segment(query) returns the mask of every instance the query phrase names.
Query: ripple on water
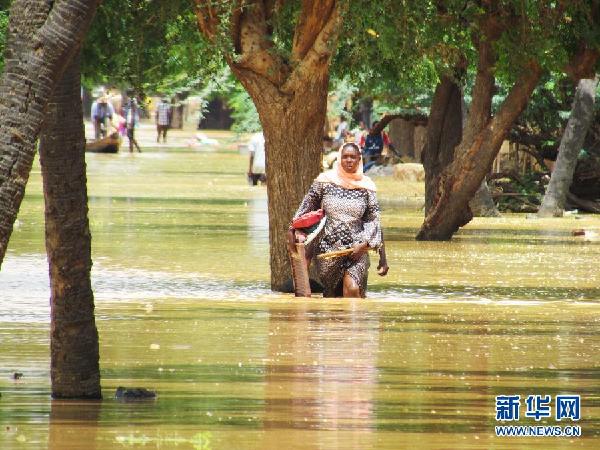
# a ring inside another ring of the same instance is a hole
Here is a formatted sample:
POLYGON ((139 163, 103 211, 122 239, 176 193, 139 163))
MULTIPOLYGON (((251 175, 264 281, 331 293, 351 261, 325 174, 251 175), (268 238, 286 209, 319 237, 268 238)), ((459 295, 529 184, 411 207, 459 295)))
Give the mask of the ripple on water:
MULTIPOLYGON (((92 282, 96 301, 134 301, 158 299, 183 299, 234 300, 238 301, 276 298, 265 282, 243 283, 198 273, 154 271, 110 266, 98 260, 92 268, 92 282)), ((463 303, 484 305, 523 306, 534 306, 556 301, 567 301, 583 305, 597 305, 597 300, 600 296, 600 289, 579 290, 570 288, 533 288, 502 286, 493 287, 453 286, 409 286, 397 287, 378 286, 369 291, 369 299, 377 302, 430 304, 463 303)), ((7 256, 0 274, 0 284, 2 291, 0 298, 0 319, 5 322, 13 321, 24 322, 47 322, 49 315, 49 283, 46 257, 38 254, 7 256)))
MULTIPOLYGON (((97 301, 110 300, 146 300, 163 298, 180 299, 209 299, 220 300, 253 298, 270 294, 267 284, 242 284, 194 273, 173 273, 158 271, 112 267, 105 266, 100 262, 95 262, 92 271, 92 281, 94 296, 97 301)), ((26 255, 15 257, 7 257, 0 274, 0 284, 2 288, 2 294, 0 298, 0 318, 4 321, 17 320, 23 322, 47 321, 49 313, 49 300, 50 295, 47 262, 45 257, 38 255, 26 255)))

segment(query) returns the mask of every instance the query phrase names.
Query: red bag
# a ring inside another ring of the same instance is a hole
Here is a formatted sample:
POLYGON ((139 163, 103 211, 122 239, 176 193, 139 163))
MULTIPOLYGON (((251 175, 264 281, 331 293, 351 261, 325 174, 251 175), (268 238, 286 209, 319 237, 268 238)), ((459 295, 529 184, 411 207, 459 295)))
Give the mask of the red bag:
POLYGON ((306 213, 296 219, 292 223, 292 228, 297 229, 307 228, 312 226, 318 223, 325 215, 323 210, 319 208, 319 210, 306 213))

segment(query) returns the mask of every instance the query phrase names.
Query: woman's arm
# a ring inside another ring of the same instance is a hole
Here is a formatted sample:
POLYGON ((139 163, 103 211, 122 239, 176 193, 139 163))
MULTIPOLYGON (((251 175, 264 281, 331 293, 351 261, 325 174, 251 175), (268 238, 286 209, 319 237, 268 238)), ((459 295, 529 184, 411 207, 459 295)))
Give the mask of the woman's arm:
POLYGON ((387 259, 385 249, 385 244, 383 241, 379 249, 379 262, 377 268, 377 273, 381 276, 386 276, 389 270, 389 267, 387 263, 387 259))
MULTIPOLYGON (((305 196, 300 205, 293 218, 293 220, 310 211, 315 211, 321 207, 323 192, 323 188, 322 183, 314 181, 308 192, 305 196)), ((292 253, 296 251, 295 246, 295 232, 290 223, 287 235, 286 243, 287 241, 288 250, 292 253)))
POLYGON ((323 183, 314 181, 312 184, 308 192, 305 196, 300 205, 293 218, 293 220, 308 212, 317 210, 321 208, 321 206, 323 195, 323 183))
POLYGON ((383 241, 380 220, 380 208, 375 193, 371 191, 367 191, 367 207, 363 217, 363 241, 367 243, 369 248, 377 249, 382 245, 383 241))
POLYGON ((379 249, 383 242, 382 237, 379 217, 380 213, 379 205, 376 198, 375 193, 371 191, 367 191, 367 207, 362 219, 363 223, 363 229, 362 238, 359 243, 354 245, 354 250, 350 257, 353 261, 357 261, 363 254, 367 252, 369 248, 375 249, 379 249))

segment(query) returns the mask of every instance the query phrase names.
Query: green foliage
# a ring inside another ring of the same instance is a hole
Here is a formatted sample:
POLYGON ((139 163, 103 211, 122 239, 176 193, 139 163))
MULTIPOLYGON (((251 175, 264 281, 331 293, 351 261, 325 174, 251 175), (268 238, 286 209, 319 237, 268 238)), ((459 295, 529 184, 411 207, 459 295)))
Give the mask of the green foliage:
POLYGON ((0 2, 0 71, 4 69, 4 55, 7 35, 8 29, 8 2, 0 2))
POLYGON ((231 115, 234 121, 232 126, 232 130, 240 133, 249 132, 256 132, 261 130, 262 128, 257 111, 251 98, 244 88, 238 83, 236 83, 234 88, 227 98, 227 104, 233 111, 231 115))
POLYGON ((198 32, 191 4, 188 0, 172 0, 168 2, 161 2, 145 0, 105 0, 101 5, 84 47, 82 71, 84 82, 88 87, 99 84, 116 85, 121 87, 132 86, 142 95, 147 92, 158 92, 171 94, 179 90, 192 88, 200 85, 207 74, 216 71, 223 65, 218 56, 201 38, 198 32))
POLYGON ((464 38, 463 28, 453 25, 457 23, 439 15, 433 3, 426 1, 402 1, 384 0, 376 3, 350 2, 350 8, 344 18, 339 50, 331 70, 338 76, 344 73, 349 73, 353 82, 358 86, 362 94, 371 96, 402 108, 414 108, 416 99, 433 91, 438 80, 438 74, 446 71, 454 66, 460 54, 460 50, 469 45, 459 41, 464 38), (448 24, 445 28, 440 25, 440 20, 448 24))
POLYGON ((347 110, 347 104, 358 91, 357 86, 350 81, 350 77, 347 76, 341 79, 334 79, 330 82, 329 95, 328 115, 329 119, 337 118, 343 116, 347 119, 351 119, 350 114, 347 110))
POLYGON ((204 80, 202 88, 195 92, 202 100, 202 107, 201 114, 205 113, 209 100, 215 97, 221 97, 225 99, 229 108, 233 111, 231 115, 234 121, 232 126, 232 130, 240 133, 261 131, 261 125, 257 111, 250 97, 242 86, 235 78, 228 67, 226 66, 221 68, 211 77, 204 80))
POLYGON ((571 114, 571 106, 576 87, 573 82, 562 73, 555 73, 551 74, 547 74, 545 78, 536 89, 528 106, 518 121, 529 129, 546 138, 552 139, 546 144, 558 144, 563 128, 571 114))
POLYGON ((362 95, 370 95, 387 107, 395 110, 420 108, 419 101, 431 97, 440 74, 449 74, 458 78, 466 86, 467 102, 475 78, 478 56, 474 38, 481 38, 481 22, 491 18, 506 26, 495 46, 498 58, 494 74, 501 89, 495 103, 497 106, 529 61, 536 60, 549 71, 560 74, 570 57, 584 41, 591 46, 600 46, 600 29, 593 8, 598 9, 597 1, 585 2, 559 2, 536 0, 499 0, 488 10, 484 9, 481 2, 454 0, 439 2, 424 0, 381 0, 377 2, 350 1, 350 7, 344 18, 338 53, 334 61, 333 74, 340 79, 347 75, 362 95), (463 64, 466 63, 466 71, 456 73, 455 66, 463 64))
POLYGON ((0 71, 4 70, 4 55, 5 49, 8 30, 9 9, 12 2, 12 0, 0 0, 0 71))
POLYGON ((497 197, 497 206, 500 211, 523 212, 537 212, 538 208, 542 201, 544 194, 546 180, 543 179, 543 174, 539 173, 527 173, 522 176, 518 176, 514 174, 510 177, 495 179, 490 182, 490 186, 493 190, 505 194, 497 197))

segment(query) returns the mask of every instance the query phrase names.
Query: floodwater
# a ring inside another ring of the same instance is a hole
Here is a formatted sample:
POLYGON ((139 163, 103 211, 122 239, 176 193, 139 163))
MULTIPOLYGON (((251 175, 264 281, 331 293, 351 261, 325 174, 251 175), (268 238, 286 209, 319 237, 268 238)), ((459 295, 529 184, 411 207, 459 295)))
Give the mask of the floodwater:
POLYGON ((600 217, 573 215, 560 219, 527 219, 523 214, 474 221, 449 243, 416 242, 413 238, 421 222, 422 187, 378 180, 391 273, 383 279, 372 272, 367 300, 297 299, 268 290, 268 245, 265 189, 246 186, 243 175, 248 161, 235 151, 234 142, 221 137, 225 145, 218 151, 158 149, 140 154, 92 155, 87 158, 94 262, 93 277, 101 355, 103 402, 52 401, 49 396, 49 291, 43 239, 43 209, 39 168, 37 162, 0 277, 0 449, 29 449, 329 449, 466 448, 470 449, 597 448, 600 431, 600 239, 600 217), (581 437, 495 437, 497 395, 521 395, 521 419, 504 425, 580 425, 581 437), (581 395, 581 420, 555 420, 555 395, 581 395), (552 417, 538 421, 524 417, 527 395, 551 395, 552 417), (144 387, 159 392, 156 400, 123 403, 113 397, 117 386, 144 387), (589 231, 585 237, 570 236, 575 227, 589 231), (11 379, 14 372, 24 373, 21 379, 11 379))

